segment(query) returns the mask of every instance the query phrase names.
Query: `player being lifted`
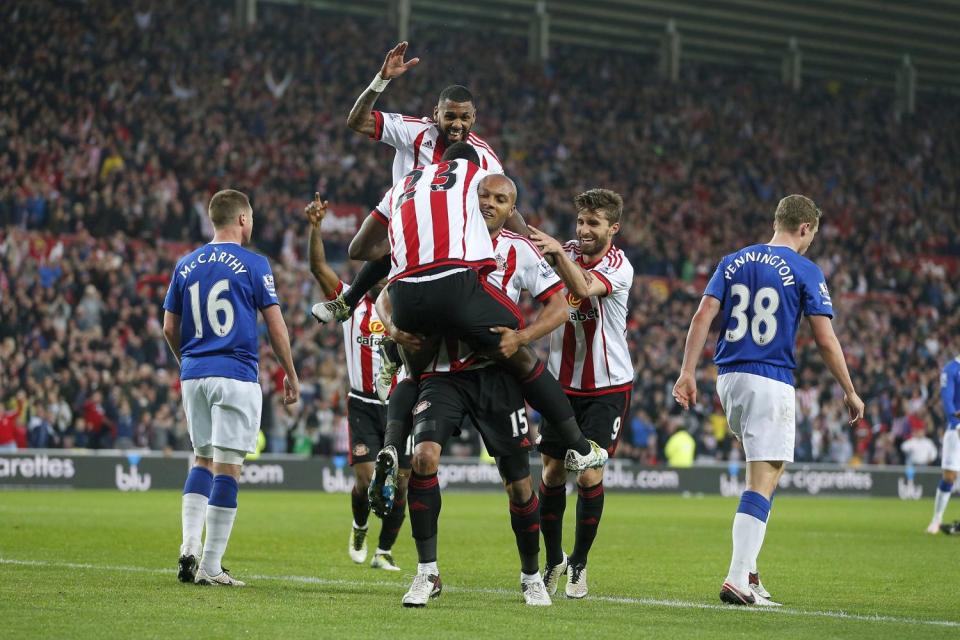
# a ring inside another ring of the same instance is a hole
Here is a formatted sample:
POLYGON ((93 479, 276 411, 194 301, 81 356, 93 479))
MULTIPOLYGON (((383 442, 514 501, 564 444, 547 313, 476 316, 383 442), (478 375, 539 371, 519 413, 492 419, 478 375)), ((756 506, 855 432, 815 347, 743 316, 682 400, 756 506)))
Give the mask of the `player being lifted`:
POLYGON ((855 391, 844 358, 843 351, 832 327, 833 307, 824 275, 818 266, 804 257, 818 230, 822 211, 809 198, 793 194, 780 200, 774 216, 774 237, 766 244, 751 245, 723 258, 710 280, 688 331, 681 372, 673 390, 674 399, 687 410, 697 403, 696 368, 714 318, 721 314, 715 362, 719 370, 717 390, 732 432, 742 443, 747 464, 746 489, 742 494, 732 527, 733 551, 729 570, 719 595, 724 603, 739 605, 778 606, 761 584, 755 565, 763 543, 773 494, 787 462, 793 461, 795 434, 795 400, 794 379, 796 334, 802 317, 806 315, 822 358, 844 392, 851 424, 863 419, 864 404, 855 391))
MULTIPOLYGON (((488 451, 495 458, 509 498, 510 517, 521 562, 521 590, 527 605, 551 605, 538 569, 540 521, 539 500, 533 491, 528 452, 531 446, 524 402, 516 381, 488 360, 480 358, 466 345, 455 340, 443 342, 436 359, 428 366, 420 387, 415 436, 414 472, 409 497, 425 508, 411 510, 411 528, 417 544, 419 559, 418 573, 403 600, 404 606, 424 606, 430 597, 439 595, 441 584, 437 561, 437 534, 441 500, 437 474, 440 454, 447 440, 464 419, 469 419, 480 433, 488 451)), ((515 207, 516 187, 505 175, 490 175, 481 184, 478 191, 479 204, 493 243, 497 268, 487 276, 488 283, 517 303, 524 289, 545 305, 533 323, 518 331, 500 328, 500 356, 509 357, 519 348, 546 335, 565 321, 567 309, 560 280, 529 240, 502 228, 515 207)), ((381 294, 377 301, 381 317, 390 318, 389 295, 381 294)), ((410 336, 389 326, 392 335, 405 346, 415 349, 420 345, 409 342, 410 336)))
POLYGON ((299 384, 292 358, 288 333, 281 312, 268 259, 242 247, 251 241, 254 216, 247 196, 237 191, 224 189, 213 196, 207 208, 214 228, 214 240, 178 260, 164 303, 163 332, 170 348, 180 365, 183 403, 196 461, 186 480, 182 502, 183 540, 177 577, 182 581, 206 585, 245 586, 221 566, 237 511, 238 482, 246 453, 254 452, 260 427, 262 393, 258 380, 257 310, 261 312, 266 322, 269 341, 284 373, 284 404, 294 404, 299 396, 299 384), (206 524, 206 536, 201 553, 200 538, 206 524))
POLYGON ((928 533, 935 534, 942 530, 945 533, 957 533, 957 523, 941 525, 943 516, 953 490, 960 467, 960 435, 957 430, 960 423, 960 356, 956 356, 942 368, 940 379, 940 390, 942 405, 947 424, 943 438, 941 455, 942 477, 936 493, 933 517, 927 529, 928 533))
MULTIPOLYGON (((375 381, 380 365, 378 346, 385 333, 385 328, 374 306, 375 297, 384 286, 381 281, 362 300, 357 311, 343 327, 344 345, 350 389, 348 394, 349 462, 353 469, 355 482, 351 497, 353 516, 353 522, 348 545, 348 552, 352 560, 359 564, 365 562, 367 554, 366 540, 370 507, 368 489, 373 473, 373 458, 382 447, 386 422, 387 407, 375 394, 375 381)), ((321 227, 328 205, 317 196, 304 210, 311 226, 308 241, 310 271, 329 300, 348 288, 326 262, 321 227)), ((404 520, 406 480, 409 468, 409 456, 401 455, 399 462, 400 472, 397 485, 397 494, 391 510, 382 523, 378 544, 370 567, 390 570, 399 570, 392 557, 391 550, 404 520)))
MULTIPOLYGON (((419 62, 419 57, 404 61, 408 46, 408 42, 401 42, 387 53, 380 70, 371 83, 358 98, 347 119, 347 124, 350 129, 393 147, 396 151, 392 168, 392 182, 397 183, 412 170, 439 162, 445 150, 454 142, 465 142, 475 149, 479 157, 479 166, 493 173, 504 173, 501 163, 489 144, 471 131, 476 121, 476 110, 472 94, 463 86, 455 85, 447 87, 440 93, 432 118, 411 116, 374 110, 374 105, 391 80, 400 77, 419 62)), ((351 289, 318 308, 318 320, 322 322, 345 321, 369 288, 386 276, 390 269, 389 259, 384 257, 379 260, 368 263, 359 271, 351 289)), ((523 230, 523 223, 519 216, 512 216, 507 227, 517 231, 523 230)))
MULTIPOLYGON (((464 143, 456 143, 446 150, 441 162, 413 171, 393 187, 365 221, 350 248, 362 258, 376 258, 389 250, 392 264, 389 294, 392 305, 392 324, 404 332, 428 336, 435 341, 441 336, 462 338, 470 347, 499 361, 520 383, 525 399, 552 422, 560 441, 567 443, 566 464, 574 470, 603 465, 607 453, 584 438, 561 388, 527 345, 505 358, 496 353, 502 336, 492 330, 496 327, 518 328, 522 316, 513 301, 488 283, 485 275, 496 268, 492 243, 479 208, 477 186, 490 174, 479 168, 476 150, 464 143)), ((397 449, 402 445, 408 416, 416 400, 417 390, 414 381, 399 383, 390 397, 384 450, 378 456, 371 488, 374 511, 381 514, 379 489, 396 469, 397 449)), ((436 352, 435 344, 405 357, 409 372, 415 381, 436 352)))
MULTIPOLYGON (((563 245, 535 228, 530 238, 553 264, 567 288, 568 316, 565 323, 551 334, 549 369, 558 379, 569 398, 584 436, 597 443, 611 455, 615 452, 623 423, 629 416, 634 373, 626 339, 627 298, 633 283, 633 268, 623 252, 613 245, 613 238, 619 230, 623 204, 620 194, 604 189, 592 189, 577 196, 574 201, 577 214, 576 239, 563 245)), ((557 440, 548 419, 539 447, 544 463, 540 492, 542 529, 546 551, 545 585, 551 596, 555 593, 561 575, 567 574, 566 596, 583 599, 588 593, 586 571, 588 555, 597 533, 604 506, 603 468, 587 469, 577 475, 578 494, 574 548, 568 559, 562 548, 562 527, 565 508, 567 471, 563 463, 564 448, 557 440)))

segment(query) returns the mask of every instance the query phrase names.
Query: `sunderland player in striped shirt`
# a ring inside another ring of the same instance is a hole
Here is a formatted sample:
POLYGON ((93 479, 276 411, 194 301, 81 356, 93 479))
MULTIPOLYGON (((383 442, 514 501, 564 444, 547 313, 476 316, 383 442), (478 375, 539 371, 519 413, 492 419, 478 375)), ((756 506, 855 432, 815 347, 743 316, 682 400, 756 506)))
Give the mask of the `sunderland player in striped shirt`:
MULTIPOLYGON (((548 259, 552 259, 559 275, 567 287, 568 317, 564 325, 551 334, 549 369, 556 376, 570 400, 584 435, 614 455, 624 422, 629 416, 634 373, 626 339, 627 300, 633 281, 633 268, 623 252, 614 246, 613 240, 620 227, 623 203, 620 194, 604 189, 592 189, 577 196, 573 201, 577 212, 576 240, 563 244, 533 228, 531 239, 548 259)), ((548 423, 539 446, 544 464, 540 493, 542 529, 546 551, 545 585, 552 596, 556 591, 560 576, 567 574, 566 595, 570 598, 584 598, 588 593, 586 568, 589 552, 596 537, 604 505, 603 469, 586 469, 577 475, 578 495, 574 546, 569 558, 562 550, 562 529, 566 500, 567 470, 562 462, 563 451, 548 423)))
POLYGON ((674 398, 686 410, 697 403, 696 368, 713 320, 720 314, 720 331, 714 360, 719 370, 717 390, 731 430, 742 444, 747 464, 746 485, 732 524, 733 551, 731 563, 720 592, 721 601, 735 605, 777 606, 758 578, 757 559, 763 543, 773 495, 787 462, 793 461, 795 433, 795 400, 794 377, 796 336, 802 317, 806 315, 823 360, 841 387, 852 425, 863 419, 864 405, 853 387, 841 346, 832 328, 833 306, 824 275, 816 264, 804 257, 818 230, 822 211, 809 198, 792 194, 779 201, 774 217, 774 236, 767 244, 751 245, 723 258, 710 280, 691 323, 686 341, 681 372, 673 391, 674 398))
MULTIPOLYGON (((388 192, 380 206, 367 219, 350 247, 364 258, 377 258, 389 251, 391 263, 389 294, 392 305, 392 324, 402 331, 431 337, 431 345, 417 352, 407 352, 404 357, 410 374, 416 380, 432 358, 440 336, 460 337, 477 350, 488 353, 520 381, 525 399, 549 420, 568 447, 564 462, 574 470, 603 465, 607 453, 584 438, 562 389, 527 345, 505 358, 496 353, 502 338, 493 328, 517 329, 523 318, 511 299, 488 282, 485 275, 496 268, 493 246, 478 203, 478 187, 489 174, 479 167, 476 151, 466 143, 455 143, 445 153, 440 163, 412 171, 388 192)), ((399 383, 391 395, 385 447, 378 457, 371 488, 374 512, 381 513, 377 490, 396 468, 396 449, 402 442, 407 416, 416 399, 416 383, 399 383), (395 407, 405 408, 394 414, 395 407)))
MULTIPOLYGON (((508 495, 510 518, 520 558, 521 592, 527 605, 544 606, 552 604, 539 573, 540 502, 533 490, 528 451, 532 446, 523 396, 514 378, 485 358, 479 357, 468 345, 454 339, 443 341, 434 361, 429 364, 420 384, 416 414, 417 443, 414 453, 414 468, 420 479, 410 485, 410 504, 415 500, 427 507, 411 513, 411 528, 417 544, 420 569, 403 601, 405 606, 425 606, 430 597, 436 597, 441 590, 436 541, 441 497, 437 477, 441 452, 451 434, 459 428, 462 420, 469 420, 480 433, 489 454, 494 456, 508 495)), ((517 304, 524 289, 544 305, 535 321, 519 330, 496 328, 500 336, 499 354, 509 358, 518 349, 545 336, 563 323, 568 313, 560 279, 528 239, 502 228, 515 207, 516 187, 505 175, 491 175, 482 182, 478 191, 480 207, 493 244, 497 268, 487 275, 487 281, 517 304)), ((391 334, 406 347, 418 348, 418 339, 396 330, 386 320, 391 334)), ((389 295, 381 294, 376 301, 382 318, 390 318, 389 295)))
MULTIPOLYGON (((351 496, 353 522, 348 544, 349 557, 357 564, 365 563, 367 555, 367 537, 370 506, 368 491, 373 472, 375 454, 382 448, 388 409, 375 392, 375 381, 380 365, 378 346, 385 334, 385 328, 375 309, 374 301, 385 283, 381 282, 364 297, 349 322, 343 325, 344 349, 350 386, 348 401, 349 463, 353 469, 355 481, 351 496)), ((346 286, 326 262, 321 228, 328 204, 317 195, 304 211, 311 226, 308 244, 310 270, 326 296, 331 298, 342 292, 346 286)), ((409 455, 400 455, 396 498, 388 515, 383 519, 378 544, 370 566, 374 568, 399 571, 391 552, 404 519, 406 482, 409 471, 409 455)))
MULTIPOLYGON (((419 57, 404 61, 408 42, 401 42, 387 53, 381 68, 367 89, 359 96, 346 121, 349 128, 396 149, 392 169, 392 183, 397 183, 412 170, 438 163, 447 148, 457 142, 465 142, 475 149, 479 157, 478 166, 492 173, 503 173, 501 162, 489 144, 472 132, 477 113, 472 95, 467 88, 457 85, 447 87, 440 94, 432 117, 417 117, 374 110, 374 105, 391 80, 400 77, 419 62, 419 57)), ((317 309, 320 322, 345 321, 366 291, 389 273, 389 260, 384 259, 365 264, 354 280, 352 289, 317 309)), ((512 214, 507 227, 516 231, 526 231, 520 215, 512 214)))
POLYGON ((182 541, 178 575, 179 581, 216 586, 245 586, 221 566, 237 512, 240 473, 246 454, 255 451, 261 416, 262 394, 258 379, 259 371, 257 311, 265 318, 269 341, 285 374, 283 403, 294 404, 299 397, 299 384, 292 358, 288 332, 281 313, 271 269, 267 259, 243 247, 251 241, 254 217, 247 195, 234 190, 224 190, 214 194, 207 209, 215 232, 212 241, 177 261, 164 303, 163 335, 179 364, 183 403, 196 461, 186 480, 182 501, 182 541), (205 526, 207 534, 201 550, 200 540, 205 526))
POLYGON ((942 406, 947 423, 942 442, 941 460, 942 476, 936 493, 933 517, 927 529, 928 534, 936 534, 941 531, 945 533, 957 533, 957 523, 941 525, 942 519, 954 487, 960 467, 960 414, 960 355, 949 361, 941 370, 940 381, 940 391, 942 406))

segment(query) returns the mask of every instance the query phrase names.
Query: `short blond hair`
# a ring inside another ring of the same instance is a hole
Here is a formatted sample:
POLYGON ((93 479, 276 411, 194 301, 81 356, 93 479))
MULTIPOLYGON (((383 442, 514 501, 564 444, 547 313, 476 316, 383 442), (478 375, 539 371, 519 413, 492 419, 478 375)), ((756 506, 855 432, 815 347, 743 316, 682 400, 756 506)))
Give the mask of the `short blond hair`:
POLYGON ((244 193, 231 189, 225 189, 218 192, 212 197, 208 206, 208 214, 215 229, 219 229, 236 221, 240 215, 252 211, 249 199, 244 193))
POLYGON ((791 232, 797 231, 802 224, 807 223, 811 224, 814 230, 818 228, 822 212, 810 198, 797 194, 791 194, 780 200, 775 213, 775 229, 791 232))
POLYGON ((611 226, 621 221, 623 207, 623 199, 618 193, 607 189, 595 188, 577 195, 574 199, 574 204, 577 212, 587 210, 602 214, 611 226))

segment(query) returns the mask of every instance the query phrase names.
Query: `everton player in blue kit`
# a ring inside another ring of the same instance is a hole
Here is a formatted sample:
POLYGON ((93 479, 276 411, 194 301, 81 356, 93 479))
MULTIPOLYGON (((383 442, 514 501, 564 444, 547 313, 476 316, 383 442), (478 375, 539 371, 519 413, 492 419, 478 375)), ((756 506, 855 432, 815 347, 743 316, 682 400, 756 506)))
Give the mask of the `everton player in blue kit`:
POLYGON ((949 361, 942 369, 940 377, 940 392, 942 405, 947 423, 943 438, 941 455, 942 477, 935 496, 934 515, 927 529, 927 533, 936 534, 941 531, 952 534, 958 531, 957 523, 940 525, 954 487, 960 467, 960 433, 957 428, 960 424, 960 355, 949 361))
POLYGON ((755 564, 764 539, 773 493, 788 461, 793 461, 795 430, 795 391, 793 385, 796 334, 802 317, 806 315, 821 356, 844 392, 851 424, 863 419, 864 405, 854 389, 839 342, 832 328, 832 303, 823 273, 817 265, 803 257, 818 231, 821 212, 810 199, 797 194, 782 198, 775 212, 774 235, 769 243, 749 246, 722 259, 709 283, 688 332, 681 372, 672 394, 685 410, 697 404, 695 371, 714 318, 720 313, 719 337, 714 361, 719 369, 717 388, 731 431, 741 441, 747 462, 746 486, 733 522, 733 558, 719 595, 727 604, 776 606, 759 581, 755 564))
POLYGON ((298 400, 299 384, 292 358, 288 332, 280 310, 271 268, 266 258, 242 247, 250 242, 254 215, 247 196, 235 190, 224 190, 214 194, 207 209, 214 228, 214 240, 178 260, 166 297, 163 330, 166 339, 181 368, 182 398, 196 461, 185 483, 182 504, 183 539, 177 576, 181 581, 207 585, 244 586, 244 582, 234 579, 221 565, 237 511, 238 482, 245 454, 254 451, 260 426, 262 395, 258 380, 259 373, 257 311, 263 313, 271 346, 285 374, 283 403, 292 404, 298 400), (206 536, 201 552, 200 540, 205 524, 206 536))

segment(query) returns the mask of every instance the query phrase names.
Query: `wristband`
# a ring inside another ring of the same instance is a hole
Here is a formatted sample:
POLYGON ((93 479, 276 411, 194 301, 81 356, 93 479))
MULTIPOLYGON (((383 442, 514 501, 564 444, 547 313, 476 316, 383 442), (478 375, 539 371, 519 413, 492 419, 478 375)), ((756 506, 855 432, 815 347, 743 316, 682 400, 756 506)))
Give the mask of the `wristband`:
POLYGON ((368 89, 378 93, 382 93, 390 82, 389 78, 384 80, 378 71, 373 81, 369 85, 368 89))

